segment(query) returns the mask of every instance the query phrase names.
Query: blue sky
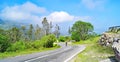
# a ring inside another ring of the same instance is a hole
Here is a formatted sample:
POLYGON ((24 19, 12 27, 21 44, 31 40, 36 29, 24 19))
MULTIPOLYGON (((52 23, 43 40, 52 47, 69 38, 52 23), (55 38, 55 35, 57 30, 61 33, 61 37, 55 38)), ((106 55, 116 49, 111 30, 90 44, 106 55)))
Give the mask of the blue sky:
POLYGON ((61 25, 61 28, 62 32, 67 32, 67 30, 66 30, 69 26, 73 26, 72 25, 75 21, 80 20, 92 23, 94 25, 95 31, 95 32, 100 33, 101 33, 107 30, 109 28, 107 27, 113 26, 120 25, 120 0, 1 0, 0 4, 0 18, 4 20, 9 20, 13 21, 29 23, 40 24, 43 17, 47 17, 48 20, 54 22, 52 23, 61 25))

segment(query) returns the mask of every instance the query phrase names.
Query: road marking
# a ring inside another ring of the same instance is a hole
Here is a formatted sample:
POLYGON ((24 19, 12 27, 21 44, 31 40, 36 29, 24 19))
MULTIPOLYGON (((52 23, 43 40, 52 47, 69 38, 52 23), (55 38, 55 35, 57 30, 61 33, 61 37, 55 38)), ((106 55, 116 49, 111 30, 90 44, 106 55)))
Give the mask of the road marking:
MULTIPOLYGON (((45 57, 56 54, 63 52, 63 51, 55 53, 47 55, 46 55, 39 57, 28 60, 24 61, 27 62, 33 61, 44 57, 45 57)), ((83 48, 79 50, 81 51, 79 51, 64 61, 64 62, 68 62, 69 61, 79 53, 85 49, 85 47, 84 46, 80 47, 83 48)))
MULTIPOLYGON (((44 57, 45 57, 56 54, 63 52, 62 50, 61 52, 51 53, 53 54, 46 55, 39 57, 28 60, 24 61, 27 62, 33 61, 44 57)), ((70 49, 70 48, 69 47, 69 49, 70 49)), ((67 50, 68 50, 68 49, 67 48, 67 50)))
POLYGON ((83 48, 79 50, 81 51, 79 51, 70 57, 63 62, 68 62, 69 61, 79 53, 85 49, 85 47, 84 46, 80 47, 83 48))

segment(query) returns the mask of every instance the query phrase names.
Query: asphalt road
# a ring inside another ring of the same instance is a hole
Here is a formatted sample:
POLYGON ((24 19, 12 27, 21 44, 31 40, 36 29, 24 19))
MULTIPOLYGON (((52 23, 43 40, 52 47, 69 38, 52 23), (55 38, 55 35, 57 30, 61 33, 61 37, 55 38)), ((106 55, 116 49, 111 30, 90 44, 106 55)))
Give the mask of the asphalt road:
POLYGON ((0 60, 0 62, 68 62, 76 55, 85 49, 85 46, 81 45, 79 46, 65 46, 65 43, 60 43, 60 44, 62 47, 58 49, 49 51, 36 53, 25 55, 13 57, 0 60))

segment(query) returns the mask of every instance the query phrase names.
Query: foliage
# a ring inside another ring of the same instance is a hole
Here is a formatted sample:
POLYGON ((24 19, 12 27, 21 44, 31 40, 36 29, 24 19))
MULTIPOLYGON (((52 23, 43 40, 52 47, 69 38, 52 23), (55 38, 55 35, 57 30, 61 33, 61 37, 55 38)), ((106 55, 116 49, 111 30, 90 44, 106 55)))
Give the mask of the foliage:
POLYGON ((70 41, 71 39, 71 37, 69 36, 65 36, 65 41, 70 41))
POLYGON ((24 42, 20 41, 16 42, 10 46, 7 50, 8 51, 12 51, 12 52, 16 51, 25 50, 26 47, 24 42))
POLYGON ((50 24, 48 22, 46 17, 42 19, 44 20, 42 22, 43 28, 45 32, 44 34, 47 35, 49 35, 50 31, 50 24))
POLYGON ((0 52, 2 52, 6 51, 8 47, 9 47, 11 43, 9 42, 7 37, 4 35, 0 34, 0 52))
POLYGON ((41 40, 37 40, 35 41, 31 44, 32 48, 36 49, 40 49, 38 48, 43 47, 43 42, 41 40))
MULTIPOLYGON (((46 48, 54 47, 53 44, 56 40, 56 38, 55 34, 52 32, 52 26, 53 28, 52 23, 51 21, 50 24, 46 18, 44 18, 42 22, 42 27, 39 27, 38 23, 35 28, 33 24, 28 25, 30 26, 25 26, 23 25, 20 27, 15 26, 5 30, 6 29, 1 29, 0 27, 0 52, 13 52, 25 50, 29 49, 33 49, 46 48), (55 35, 51 35, 53 34, 55 35)), ((58 25, 56 28, 55 26, 55 30, 60 28, 59 27, 58 25)), ((57 33, 57 38, 58 36, 58 31, 57 33)))
POLYGON ((53 43, 56 41, 56 37, 53 35, 49 35, 44 37, 40 40, 43 42, 43 47, 50 48, 48 47, 53 47, 53 43))
POLYGON ((71 34, 73 34, 71 36, 73 40, 79 41, 80 40, 84 40, 88 39, 88 35, 93 31, 93 25, 90 23, 81 21, 77 21, 77 23, 76 21, 74 25, 73 23, 73 26, 71 30, 71 34))
MULTIPOLYGON (((20 55, 31 54, 31 53, 42 52, 50 50, 54 50, 61 47, 57 46, 54 46, 56 47, 48 48, 44 48, 42 47, 38 49, 28 49, 21 51, 12 52, 8 52, 0 53, 0 59, 7 58, 8 57, 12 57, 20 55)), ((28 43, 29 43, 29 42, 28 41, 28 43)))
POLYGON ((28 31, 28 34, 29 40, 33 40, 33 25, 31 23, 28 31))
POLYGON ((21 33, 19 29, 16 27, 11 28, 13 29, 8 30, 8 34, 10 38, 11 43, 12 42, 15 42, 20 40, 21 33))
POLYGON ((75 42, 74 44, 82 44, 83 46, 83 43, 86 47, 86 49, 75 57, 75 61, 73 62, 89 62, 87 61, 92 62, 99 62, 99 61, 109 57, 112 56, 113 56, 114 53, 113 52, 112 48, 102 46, 97 43, 97 42, 99 38, 100 37, 94 37, 94 38, 83 41, 79 42, 75 42))
POLYGON ((60 36, 59 39, 60 42, 65 42, 65 37, 64 36, 60 36))

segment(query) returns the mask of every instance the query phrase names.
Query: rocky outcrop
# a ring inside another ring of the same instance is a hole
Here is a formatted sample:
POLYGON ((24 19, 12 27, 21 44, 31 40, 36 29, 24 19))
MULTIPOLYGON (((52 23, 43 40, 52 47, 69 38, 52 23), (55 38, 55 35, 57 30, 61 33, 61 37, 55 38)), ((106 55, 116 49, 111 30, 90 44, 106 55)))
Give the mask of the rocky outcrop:
POLYGON ((109 46, 113 45, 114 42, 118 42, 118 41, 120 38, 120 34, 112 33, 103 33, 99 40, 99 44, 105 46, 109 46))
POLYGON ((118 62, 120 62, 120 34, 118 33, 103 33, 100 38, 99 40, 99 44, 103 46, 107 46, 105 47, 110 46, 112 49, 113 47, 113 50, 115 54, 115 58, 116 58, 118 62))

